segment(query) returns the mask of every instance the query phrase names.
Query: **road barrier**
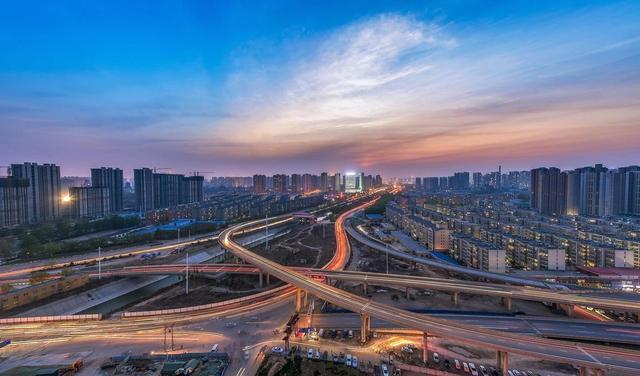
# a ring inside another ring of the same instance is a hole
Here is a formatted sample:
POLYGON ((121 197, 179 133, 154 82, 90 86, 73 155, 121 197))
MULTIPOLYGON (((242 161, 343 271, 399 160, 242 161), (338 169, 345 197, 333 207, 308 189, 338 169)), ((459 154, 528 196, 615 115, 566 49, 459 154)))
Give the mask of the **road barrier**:
POLYGON ((227 300, 219 302, 202 305, 179 308, 171 309, 145 311, 133 312, 124 312, 120 315, 122 319, 141 317, 158 316, 165 315, 178 314, 192 312, 203 311, 246 302, 253 302, 257 300, 261 300, 281 293, 293 292, 294 288, 288 285, 280 287, 263 292, 239 298, 227 300))
POLYGON ((10 318, 0 319, 0 325, 5 324, 14 324, 37 323, 57 322, 70 321, 97 321, 102 320, 102 314, 81 314, 77 315, 71 315, 49 316, 22 317, 18 317, 10 318))

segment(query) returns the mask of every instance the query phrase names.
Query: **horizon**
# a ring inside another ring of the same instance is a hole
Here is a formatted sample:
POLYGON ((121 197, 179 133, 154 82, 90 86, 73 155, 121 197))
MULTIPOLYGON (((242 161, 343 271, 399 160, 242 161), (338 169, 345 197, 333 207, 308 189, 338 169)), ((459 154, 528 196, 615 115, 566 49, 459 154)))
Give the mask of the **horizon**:
POLYGON ((271 174, 289 171, 363 171, 386 176, 439 176, 458 171, 527 170, 546 165, 565 169, 601 163, 608 166, 637 165, 640 109, 640 3, 628 1, 605 1, 549 3, 510 2, 506 4, 435 2, 329 2, 318 5, 284 1, 252 4, 214 4, 196 1, 176 5, 165 1, 150 6, 113 2, 106 4, 8 4, 0 18, 5 32, 0 38, 0 138, 6 140, 0 153, 0 165, 33 161, 61 165, 65 176, 84 176, 93 167, 107 165, 130 171, 141 166, 166 166, 178 171, 209 171, 216 176, 249 176, 259 171, 271 174))

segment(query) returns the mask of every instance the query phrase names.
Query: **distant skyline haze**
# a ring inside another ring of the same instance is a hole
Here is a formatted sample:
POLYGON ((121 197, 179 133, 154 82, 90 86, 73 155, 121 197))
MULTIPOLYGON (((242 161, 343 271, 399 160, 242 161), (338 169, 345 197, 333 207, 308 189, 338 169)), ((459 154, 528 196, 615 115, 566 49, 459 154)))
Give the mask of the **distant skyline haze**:
POLYGON ((2 6, 0 40, 0 166, 28 161, 59 164, 64 175, 88 176, 90 167, 119 166, 129 178, 134 167, 171 167, 176 172, 207 171, 209 176, 357 170, 391 176, 446 175, 458 170, 483 171, 529 169, 544 165, 571 168, 599 163, 614 167, 640 163, 640 3, 636 1, 497 2, 485 1, 328 2, 316 3, 285 1, 253 2, 160 1, 141 5, 122 1, 98 3, 74 2, 18 2, 2 6))

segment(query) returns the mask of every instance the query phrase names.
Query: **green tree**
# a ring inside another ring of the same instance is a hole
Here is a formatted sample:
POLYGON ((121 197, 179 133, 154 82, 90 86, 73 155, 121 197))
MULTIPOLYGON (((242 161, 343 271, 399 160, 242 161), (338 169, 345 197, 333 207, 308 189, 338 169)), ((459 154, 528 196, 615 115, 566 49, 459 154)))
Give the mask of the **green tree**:
POLYGON ((4 259, 9 258, 13 255, 13 241, 7 238, 0 238, 0 259, 4 259))
POLYGON ((43 282, 47 279, 49 275, 46 272, 42 271, 35 271, 30 274, 30 284, 33 285, 38 284, 43 282))

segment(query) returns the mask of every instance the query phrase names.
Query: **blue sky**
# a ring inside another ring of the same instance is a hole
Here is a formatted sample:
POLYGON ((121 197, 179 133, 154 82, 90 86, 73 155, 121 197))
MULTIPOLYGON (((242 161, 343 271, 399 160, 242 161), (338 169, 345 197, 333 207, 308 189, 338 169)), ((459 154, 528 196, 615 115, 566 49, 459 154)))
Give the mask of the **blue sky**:
POLYGON ((64 175, 87 175, 89 167, 108 165, 130 169, 143 166, 173 167, 176 172, 213 171, 220 175, 306 171, 363 169, 388 176, 441 174, 459 170, 489 170, 500 163, 505 168, 529 168, 547 164, 568 168, 602 161, 613 166, 638 163, 640 152, 640 2, 465 1, 205 2, 42 2, 5 2, 0 18, 0 165, 22 161, 55 162, 63 166, 64 175))

